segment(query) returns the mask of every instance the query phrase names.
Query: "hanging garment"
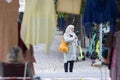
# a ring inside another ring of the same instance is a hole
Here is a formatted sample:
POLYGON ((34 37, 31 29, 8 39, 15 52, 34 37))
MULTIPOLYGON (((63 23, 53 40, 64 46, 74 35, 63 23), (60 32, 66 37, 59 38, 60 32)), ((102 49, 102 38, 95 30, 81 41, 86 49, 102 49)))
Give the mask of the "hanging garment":
MULTIPOLYGON (((83 19, 83 23, 85 27, 87 30, 86 29, 88 35, 89 33, 91 23, 96 22, 94 23, 100 24, 101 23, 108 22, 108 21, 114 25, 115 24, 116 20, 119 16, 117 4, 117 1, 115 0, 86 0, 85 12, 84 13, 83 19)), ((112 26, 114 27, 116 26, 112 26)))
POLYGON ((120 0, 117 0, 119 12, 120 12, 120 0))
POLYGON ((120 63, 120 48, 119 50, 120 46, 120 31, 116 31, 118 32, 115 32, 114 37, 115 37, 114 42, 115 43, 114 46, 114 52, 112 56, 112 60, 111 69, 110 73, 111 71, 111 80, 120 80, 120 67, 119 69, 120 63))
POLYGON ((120 19, 120 0, 117 0, 118 5, 119 17, 119 21, 120 19))
POLYGON ((19 4, 18 0, 13 0, 10 2, 9 3, 5 0, 0 0, 0 61, 6 61, 6 57, 8 52, 10 48, 17 45, 18 37, 18 31, 17 27, 18 23, 17 21, 18 17, 18 10, 19 4))
POLYGON ((80 13, 81 6, 82 0, 58 0, 57 9, 58 12, 68 13, 71 14, 75 14, 79 15, 80 13))
POLYGON ((30 44, 34 45, 42 43, 46 43, 46 47, 47 51, 48 51, 51 44, 54 39, 54 38, 56 34, 56 19, 55 15, 56 17, 55 11, 54 0, 26 0, 24 16, 23 17, 23 21, 21 31, 21 37, 24 42, 27 46, 30 44))
POLYGON ((118 17, 118 12, 117 1, 115 0, 87 0, 86 3, 85 12, 84 13, 83 22, 86 23, 90 22, 93 23, 94 22, 99 24, 105 22, 109 21, 112 22, 116 21, 116 20, 118 17))

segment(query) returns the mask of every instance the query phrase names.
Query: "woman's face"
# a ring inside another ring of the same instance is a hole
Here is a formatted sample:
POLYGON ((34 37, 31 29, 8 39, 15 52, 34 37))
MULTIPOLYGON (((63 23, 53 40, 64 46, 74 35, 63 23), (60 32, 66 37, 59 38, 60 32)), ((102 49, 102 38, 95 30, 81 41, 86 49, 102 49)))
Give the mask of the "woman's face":
POLYGON ((74 32, 74 28, 72 28, 73 33, 74 32))

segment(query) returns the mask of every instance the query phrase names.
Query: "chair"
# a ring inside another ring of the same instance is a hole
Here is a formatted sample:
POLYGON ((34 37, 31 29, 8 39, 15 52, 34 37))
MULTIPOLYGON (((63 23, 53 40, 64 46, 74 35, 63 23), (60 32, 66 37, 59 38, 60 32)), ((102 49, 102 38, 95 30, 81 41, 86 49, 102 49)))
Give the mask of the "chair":
MULTIPOLYGON (((18 64, 8 63, 4 63, 2 61, 0 64, 1 68, 0 72, 1 70, 1 75, 4 80, 23 80, 24 76, 23 78, 24 75, 25 63, 18 64)), ((29 63, 27 64, 26 77, 27 79, 24 80, 33 80, 31 79, 32 77, 32 73, 30 68, 30 64, 29 63)))

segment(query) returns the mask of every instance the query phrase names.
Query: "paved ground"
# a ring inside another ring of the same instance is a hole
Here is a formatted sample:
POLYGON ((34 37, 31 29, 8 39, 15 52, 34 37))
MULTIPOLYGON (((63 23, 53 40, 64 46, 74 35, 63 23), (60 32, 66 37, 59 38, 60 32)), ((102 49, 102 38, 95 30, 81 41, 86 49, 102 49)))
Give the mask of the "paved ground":
MULTIPOLYGON (((104 67, 100 68, 94 67, 91 66, 91 62, 90 59, 86 59, 86 61, 76 62, 75 63, 74 68, 74 72, 72 73, 65 73, 63 67, 63 54, 58 51, 58 47, 60 43, 62 36, 60 31, 58 31, 56 35, 55 39, 51 47, 50 52, 49 54, 46 54, 45 49, 45 44, 41 44, 37 45, 34 46, 35 57, 37 62, 34 64, 35 68, 35 71, 36 75, 40 76, 42 79, 43 80, 110 80, 108 79, 109 77, 109 71, 108 69, 104 67), (106 75, 106 79, 105 77, 106 75)), ((84 52, 86 52, 86 49, 83 49, 84 52)))

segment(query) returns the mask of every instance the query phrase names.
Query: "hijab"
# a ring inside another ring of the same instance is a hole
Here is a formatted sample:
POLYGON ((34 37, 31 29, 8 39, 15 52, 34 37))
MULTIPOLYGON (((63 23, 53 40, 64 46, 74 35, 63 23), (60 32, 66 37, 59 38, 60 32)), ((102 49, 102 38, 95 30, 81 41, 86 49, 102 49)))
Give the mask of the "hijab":
POLYGON ((68 35, 76 36, 76 34, 71 30, 76 27, 73 26, 75 25, 68 25, 65 31, 65 34, 70 34, 68 35))

